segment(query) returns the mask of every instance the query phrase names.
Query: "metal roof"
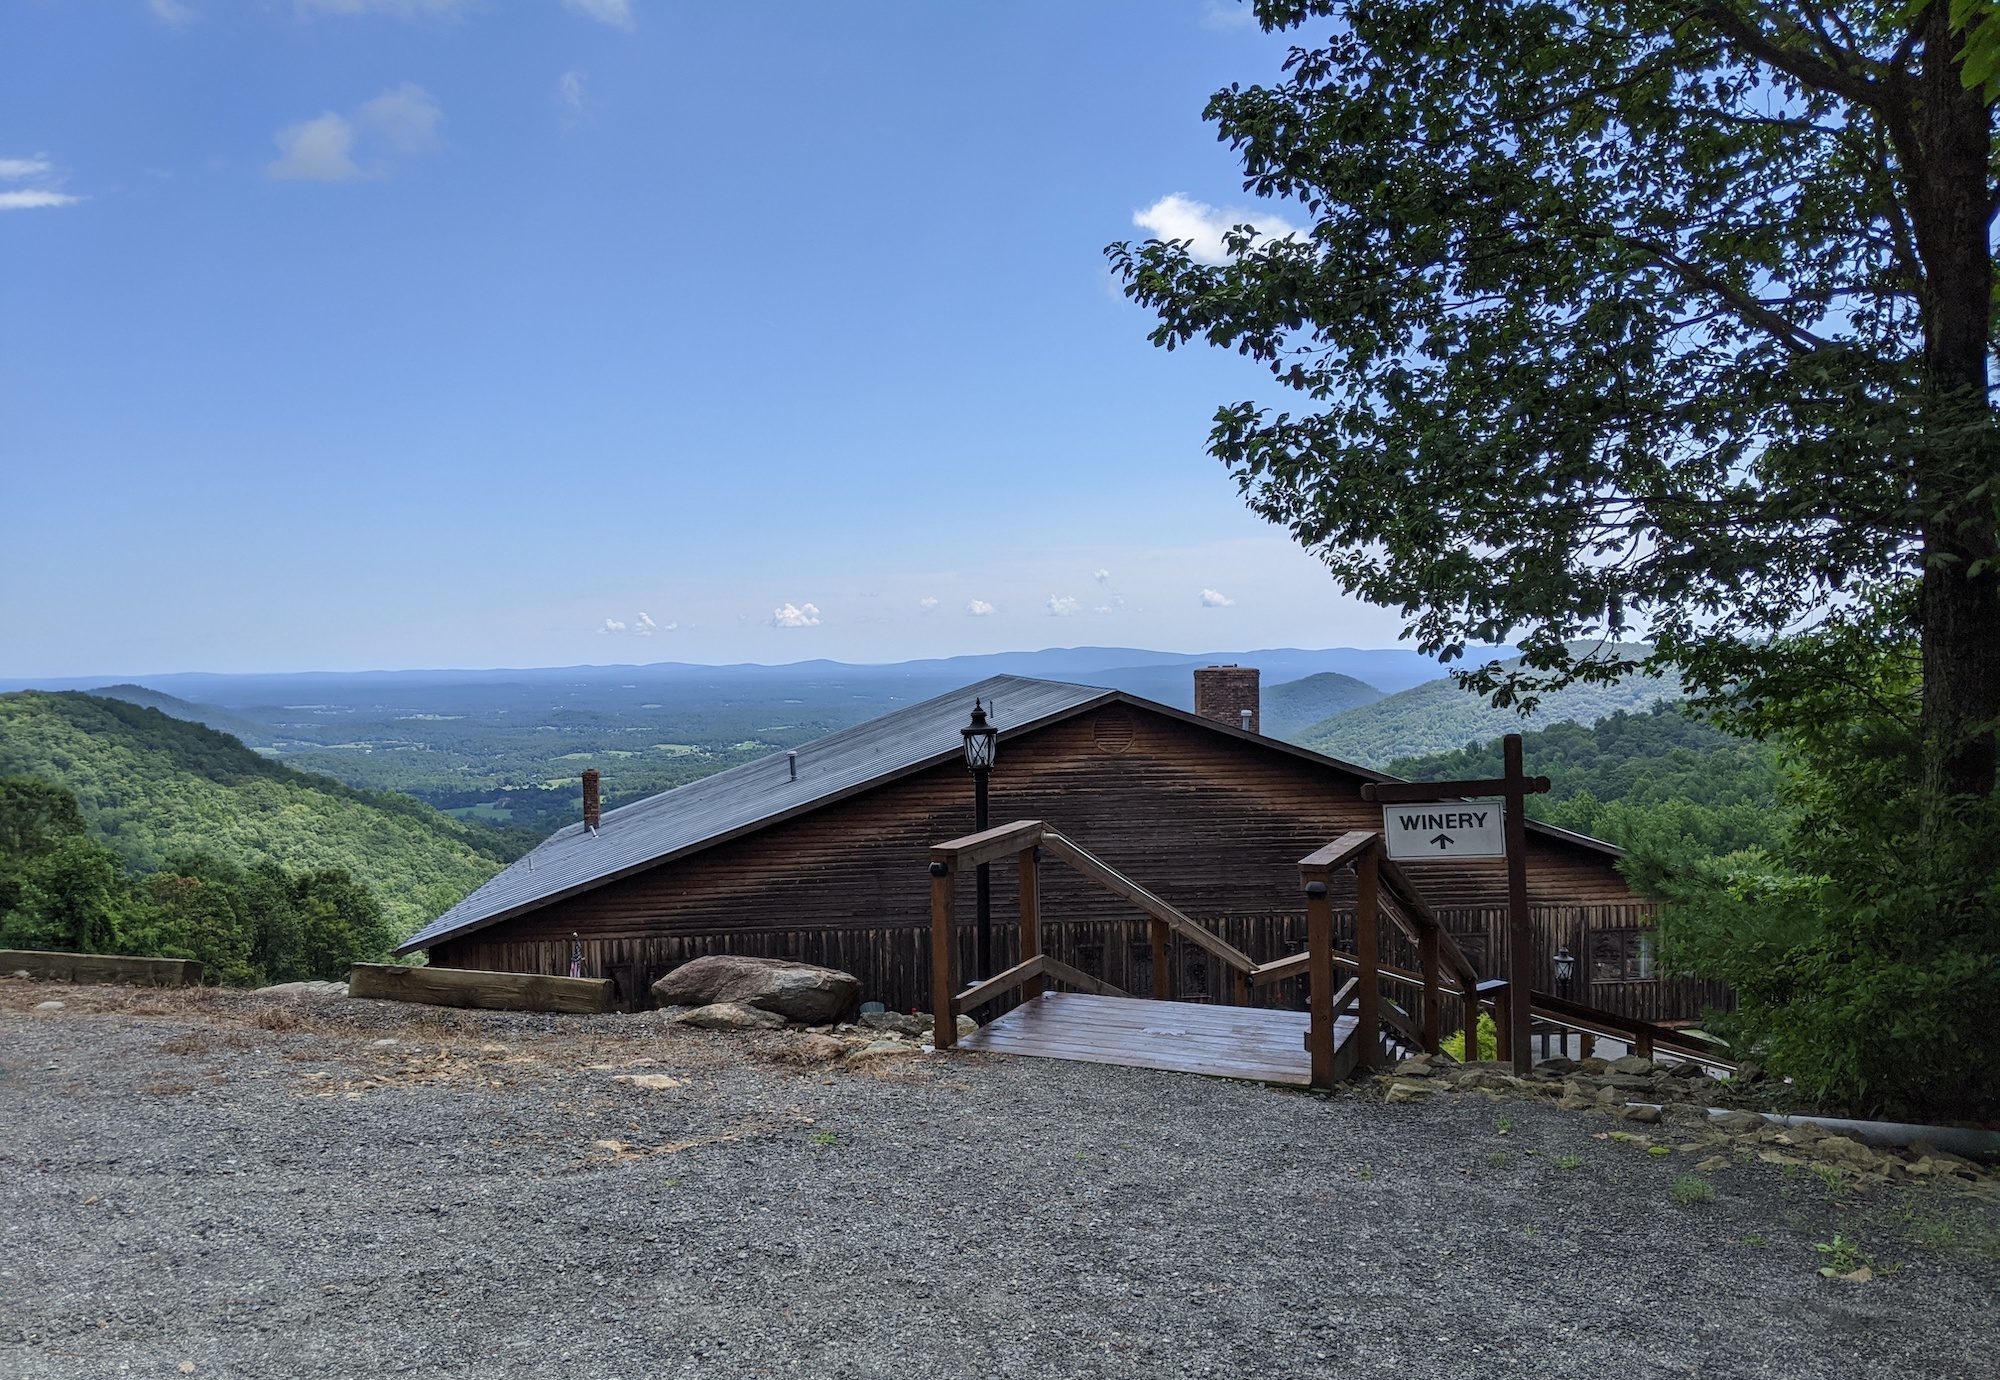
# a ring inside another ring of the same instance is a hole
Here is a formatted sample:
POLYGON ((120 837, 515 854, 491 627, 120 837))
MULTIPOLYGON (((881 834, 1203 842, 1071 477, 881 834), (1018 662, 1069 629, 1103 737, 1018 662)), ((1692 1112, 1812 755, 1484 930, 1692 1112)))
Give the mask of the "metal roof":
MULTIPOLYGON (((692 782, 606 813, 594 835, 579 822, 561 829, 396 948, 406 954, 793 816, 960 755, 971 700, 986 700, 1002 742, 1101 703, 1119 702, 1335 769, 1364 781, 1395 782, 1396 777, 1112 689, 1000 674, 799 746, 795 781, 784 751, 692 782)), ((1526 827, 1535 833, 1617 858, 1623 851, 1609 843, 1530 819, 1526 827)))
POLYGON ((1002 743, 1023 731, 1117 695, 1110 689, 999 675, 896 711, 797 747, 797 780, 792 779, 786 752, 778 752, 605 813, 594 835, 579 822, 563 828, 396 948, 399 954, 487 925, 745 831, 821 806, 859 789, 957 756, 963 750, 960 733, 975 695, 987 699, 1002 743))

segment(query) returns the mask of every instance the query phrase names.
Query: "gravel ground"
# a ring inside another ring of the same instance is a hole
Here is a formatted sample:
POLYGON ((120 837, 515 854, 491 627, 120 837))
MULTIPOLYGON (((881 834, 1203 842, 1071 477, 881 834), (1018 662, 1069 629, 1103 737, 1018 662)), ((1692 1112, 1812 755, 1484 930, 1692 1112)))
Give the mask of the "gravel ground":
POLYGON ((788 1038, 676 1032, 647 1017, 541 1017, 210 992, 141 992, 0 980, 0 1376, 85 1376, 1096 1376, 1979 1377, 2000 1375, 2000 1224, 1989 1201, 1938 1190, 1836 1205, 1814 1178, 1746 1164, 1713 1175, 1715 1201, 1677 1207, 1669 1190, 1693 1159, 1602 1139, 1603 1118, 1459 1093, 1394 1107, 1353 1091, 1328 1098, 1171 1074, 996 1056, 914 1057, 832 1069, 777 1063, 788 1038), (1857 1240, 1887 1276, 1857 1285, 1821 1278, 1813 1242, 1857 1240), (1917 1246, 1911 1234, 1976 1241, 1976 1248, 1917 1246), (618 1077, 665 1074, 676 1086, 646 1087, 618 1077))

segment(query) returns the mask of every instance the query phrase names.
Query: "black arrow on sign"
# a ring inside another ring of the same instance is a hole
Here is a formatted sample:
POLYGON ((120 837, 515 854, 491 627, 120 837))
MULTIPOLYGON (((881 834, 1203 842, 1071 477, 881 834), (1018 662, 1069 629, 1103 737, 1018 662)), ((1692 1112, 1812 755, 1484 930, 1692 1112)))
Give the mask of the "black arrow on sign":
POLYGON ((1454 841, 1452 836, 1442 832, 1427 841, 1436 845, 1442 850, 1448 847, 1454 841))

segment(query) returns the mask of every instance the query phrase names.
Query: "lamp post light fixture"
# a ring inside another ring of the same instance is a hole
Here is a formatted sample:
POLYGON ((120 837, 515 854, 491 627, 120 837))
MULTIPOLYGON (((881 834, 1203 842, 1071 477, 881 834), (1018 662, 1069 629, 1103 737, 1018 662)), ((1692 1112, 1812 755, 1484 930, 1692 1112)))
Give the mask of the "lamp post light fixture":
POLYGON ((1576 966, 1576 957, 1565 946, 1558 948, 1552 957, 1557 993, 1564 1000, 1572 999, 1573 983, 1576 966))
MULTIPOLYGON (((1573 985, 1577 958, 1564 946, 1560 946, 1552 956, 1557 995, 1565 1001, 1572 999, 1573 985)), ((1562 1035, 1563 1055, 1567 1058, 1569 1051, 1569 1032, 1565 1030, 1562 1035)))
MULTIPOLYGON (((974 779, 975 833, 988 829, 988 782, 997 752, 997 728, 990 724, 981 699, 976 697, 969 724, 961 730, 965 762, 974 779)), ((990 877, 988 864, 980 863, 976 868, 977 965, 979 980, 990 978, 993 972, 990 902, 990 877)))

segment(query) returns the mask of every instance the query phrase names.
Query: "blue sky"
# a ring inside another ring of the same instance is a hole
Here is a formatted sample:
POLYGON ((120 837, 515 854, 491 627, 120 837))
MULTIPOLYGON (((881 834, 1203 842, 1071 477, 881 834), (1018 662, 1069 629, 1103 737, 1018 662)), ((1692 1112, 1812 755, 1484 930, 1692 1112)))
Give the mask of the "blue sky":
POLYGON ((1232 356, 1150 348, 1145 314, 1116 296, 1100 251, 1111 239, 1194 232, 1243 200, 1235 165, 1198 116, 1216 86, 1273 78, 1283 47, 1222 0, 711 5, 622 0, 15 0, 0 11, 0 257, 0 675, 669 661, 874 660, 1092 642, 1184 649, 1391 643, 1399 620, 1340 597, 1318 564, 1250 515, 1202 443, 1216 404, 1263 391, 1258 375, 1232 356))

